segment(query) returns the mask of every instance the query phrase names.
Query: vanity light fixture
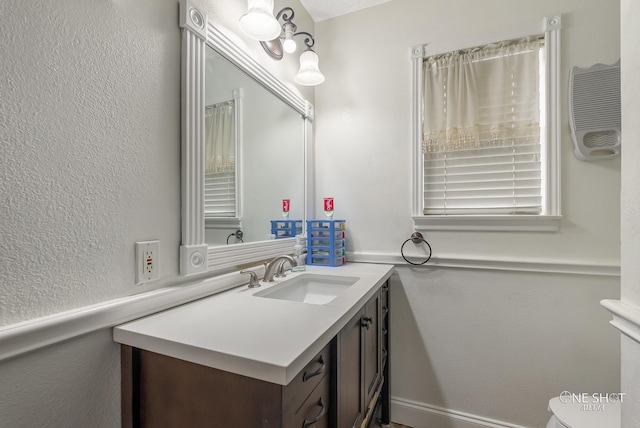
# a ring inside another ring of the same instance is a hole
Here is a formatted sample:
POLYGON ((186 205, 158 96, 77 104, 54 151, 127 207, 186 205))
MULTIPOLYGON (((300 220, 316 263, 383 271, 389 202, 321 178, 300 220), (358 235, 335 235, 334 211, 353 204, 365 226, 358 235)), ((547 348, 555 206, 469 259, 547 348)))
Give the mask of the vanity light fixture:
POLYGON ((273 17, 274 0, 248 0, 248 11, 240 19, 240 28, 251 38, 260 41, 261 45, 270 57, 280 61, 285 53, 295 53, 297 46, 294 36, 305 36, 304 41, 306 48, 300 56, 300 69, 294 78, 295 82, 301 85, 310 86, 320 85, 325 79, 324 75, 320 72, 318 64, 318 56, 312 48, 315 43, 314 37, 309 32, 297 31, 297 25, 293 23, 294 11, 291 7, 284 7, 273 17), (284 22, 281 26, 280 19, 284 22))

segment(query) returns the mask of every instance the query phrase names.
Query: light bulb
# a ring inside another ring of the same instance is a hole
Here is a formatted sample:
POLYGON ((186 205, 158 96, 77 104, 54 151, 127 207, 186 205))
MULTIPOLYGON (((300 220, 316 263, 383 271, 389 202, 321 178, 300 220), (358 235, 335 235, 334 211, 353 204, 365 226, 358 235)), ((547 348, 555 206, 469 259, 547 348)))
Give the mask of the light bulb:
POLYGON ((292 53, 296 51, 297 46, 295 41, 291 38, 285 38, 284 42, 283 43, 283 47, 284 51, 288 53, 292 53))
POLYGON ((297 26, 289 21, 283 25, 284 38, 283 47, 284 51, 288 53, 294 53, 297 47, 296 43, 293 39, 297 26))

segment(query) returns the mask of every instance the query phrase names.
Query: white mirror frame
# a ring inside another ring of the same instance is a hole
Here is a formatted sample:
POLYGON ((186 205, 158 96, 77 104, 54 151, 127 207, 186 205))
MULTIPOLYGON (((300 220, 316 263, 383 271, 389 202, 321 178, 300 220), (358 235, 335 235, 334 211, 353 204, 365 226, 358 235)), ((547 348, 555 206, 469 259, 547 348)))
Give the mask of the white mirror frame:
POLYGON ((276 256, 293 252, 294 238, 274 240, 224 246, 209 247, 205 241, 204 196, 204 121, 205 53, 207 45, 229 60, 299 113, 304 121, 304 189, 305 193, 304 210, 306 220, 313 209, 310 203, 310 150, 312 139, 313 106, 281 82, 213 25, 201 11, 189 0, 181 0, 180 5, 180 26, 182 30, 182 80, 181 84, 182 112, 181 148, 182 240, 180 248, 180 274, 187 275, 215 271, 229 270, 276 256))

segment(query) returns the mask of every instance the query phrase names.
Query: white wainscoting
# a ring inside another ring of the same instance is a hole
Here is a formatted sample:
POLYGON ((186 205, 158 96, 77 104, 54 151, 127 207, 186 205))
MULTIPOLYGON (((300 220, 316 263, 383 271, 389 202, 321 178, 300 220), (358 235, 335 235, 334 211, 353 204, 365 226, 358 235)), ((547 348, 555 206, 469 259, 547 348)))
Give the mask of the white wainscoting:
MULTIPOLYGON (((28 352, 101 329, 108 328, 145 316, 215 294, 237 286, 247 282, 247 276, 236 272, 228 274, 184 283, 184 279, 178 279, 181 283, 145 293, 104 302, 14 324, 0 327, 0 361, 15 357, 28 352)), ((261 276, 265 268, 253 269, 261 276)))
MULTIPOLYGON (((108 328, 116 325, 223 291, 246 282, 246 277, 236 272, 180 284, 141 294, 105 302, 2 327, 0 327, 0 361, 28 352, 104 328, 108 328)), ((470 258, 447 256, 438 256, 431 259, 426 266, 536 272, 615 276, 620 276, 620 266, 566 261, 540 261, 470 258)), ((380 263, 407 265, 399 254, 363 252, 347 253, 347 260, 351 262, 380 263)), ((255 269, 261 275, 261 266, 255 269)))
MULTIPOLYGON (((534 260, 521 259, 465 257, 446 255, 434 255, 423 267, 436 267, 478 269, 510 271, 538 272, 562 274, 608 276, 620 277, 620 266, 612 264, 599 264, 588 262, 569 260, 546 260, 542 259, 534 260)), ((410 266, 400 254, 367 252, 347 252, 347 262, 378 263, 410 266)), ((412 256, 408 259, 419 263, 421 261, 419 256, 412 256)))
POLYGON ((640 309, 630 305, 620 300, 612 300, 609 299, 601 301, 602 306, 609 310, 613 316, 613 319, 609 322, 617 328, 620 332, 639 343, 640 343, 640 309))

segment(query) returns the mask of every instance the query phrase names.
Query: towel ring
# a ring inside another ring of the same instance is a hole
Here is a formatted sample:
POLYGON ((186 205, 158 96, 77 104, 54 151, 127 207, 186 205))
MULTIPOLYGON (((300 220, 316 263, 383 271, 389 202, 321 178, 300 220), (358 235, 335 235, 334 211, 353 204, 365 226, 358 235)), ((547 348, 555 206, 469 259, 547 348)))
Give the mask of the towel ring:
POLYGON ((404 242, 401 247, 401 254, 404 260, 408 263, 412 265, 422 265, 426 263, 430 260, 432 253, 432 249, 429 243, 425 240, 423 235, 419 232, 413 232, 410 238, 405 241, 404 242), (423 262, 419 263, 415 263, 410 261, 405 257, 404 252, 404 246, 411 240, 414 244, 418 244, 424 242, 429 249, 429 256, 423 262))

